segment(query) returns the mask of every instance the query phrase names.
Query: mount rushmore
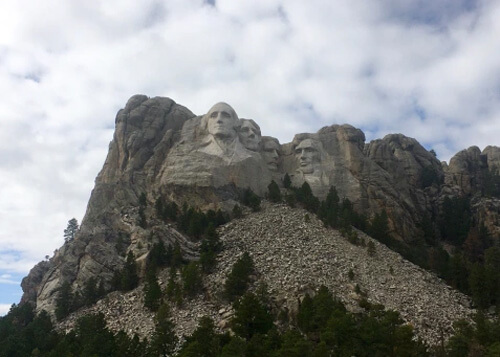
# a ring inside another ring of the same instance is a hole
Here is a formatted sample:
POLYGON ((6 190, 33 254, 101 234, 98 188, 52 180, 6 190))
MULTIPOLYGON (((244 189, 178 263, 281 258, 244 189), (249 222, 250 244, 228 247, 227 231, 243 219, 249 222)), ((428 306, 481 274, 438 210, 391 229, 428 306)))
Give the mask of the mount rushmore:
MULTIPOLYGON (((500 167, 500 147, 488 147, 481 153, 476 146, 460 152, 448 164, 442 163, 414 139, 396 133, 366 144, 364 132, 349 125, 333 125, 322 128, 316 133, 297 134, 290 143, 281 144, 274 137, 264 136, 255 120, 239 118, 232 106, 219 102, 200 117, 168 98, 134 95, 116 115, 114 134, 104 166, 98 176, 88 204, 87 211, 74 241, 61 247, 50 260, 39 263, 23 281, 23 301, 35 302, 38 310, 54 311, 56 293, 64 280, 71 282, 74 289, 80 289, 91 276, 100 276, 108 285, 115 271, 123 266, 123 258, 116 253, 117 246, 124 244, 135 249, 134 253, 139 261, 147 256, 147 248, 139 248, 134 242, 147 241, 146 235, 160 235, 171 242, 179 242, 186 257, 194 257, 196 248, 191 242, 163 224, 154 225, 154 203, 158 198, 203 209, 220 209, 230 211, 238 201, 243 190, 249 188, 264 198, 271 180, 282 186, 283 177, 288 174, 294 187, 307 182, 315 195, 321 199, 325 198, 331 186, 335 187, 341 199, 348 198, 356 211, 370 217, 384 210, 388 213, 391 236, 409 243, 421 237, 421 221, 426 217, 437 217, 443 198, 448 196, 473 195, 479 190, 484 169, 500 167), (145 196, 149 207, 146 213, 152 222, 148 231, 136 225, 140 196, 145 196)), ((479 200, 474 209, 490 223, 490 232, 500 233, 498 203, 479 200)))

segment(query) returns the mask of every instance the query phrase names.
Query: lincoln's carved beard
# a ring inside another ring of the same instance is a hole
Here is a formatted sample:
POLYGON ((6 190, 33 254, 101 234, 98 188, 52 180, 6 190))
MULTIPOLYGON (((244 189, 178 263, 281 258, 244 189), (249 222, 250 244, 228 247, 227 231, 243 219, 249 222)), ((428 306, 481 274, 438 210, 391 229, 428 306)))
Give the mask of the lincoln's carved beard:
POLYGON ((295 152, 297 159, 299 163, 299 170, 304 174, 313 174, 316 168, 320 162, 320 154, 318 150, 311 139, 307 139, 303 141, 296 147, 295 152))

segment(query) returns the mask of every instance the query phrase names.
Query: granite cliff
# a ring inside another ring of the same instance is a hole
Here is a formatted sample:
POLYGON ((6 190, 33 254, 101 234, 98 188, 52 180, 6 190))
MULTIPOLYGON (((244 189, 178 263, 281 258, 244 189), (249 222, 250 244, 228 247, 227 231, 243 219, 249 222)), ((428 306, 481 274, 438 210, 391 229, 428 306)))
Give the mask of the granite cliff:
MULTIPOLYGON (((291 142, 282 145, 274 138, 261 135, 260 128, 254 120, 239 118, 234 109, 224 103, 218 103, 200 117, 168 98, 151 98, 136 94, 117 115, 115 131, 104 166, 97 178, 81 227, 74 240, 63 245, 50 260, 36 265, 22 283, 24 294, 22 301, 35 303, 38 311, 44 309, 53 313, 58 290, 63 282, 69 282, 74 290, 81 290, 90 277, 99 275, 108 289, 114 273, 123 267, 127 251, 133 251, 140 265, 146 261, 153 237, 161 239, 168 245, 179 243, 186 259, 195 259, 199 253, 197 244, 155 218, 154 202, 159 198, 204 209, 231 210, 238 201, 242 191, 249 188, 262 197, 266 194, 268 184, 273 180, 281 186, 284 175, 288 173, 294 185, 299 186, 307 182, 316 196, 324 199, 330 187, 335 185, 340 197, 348 197, 357 211, 370 217, 385 210, 388 214, 391 236, 410 245, 421 238, 424 217, 439 217, 444 197, 471 197, 475 217, 486 225, 493 237, 500 235, 500 199, 485 194, 485 184, 500 165, 500 147, 488 147, 481 152, 476 146, 463 151, 452 158, 449 165, 442 163, 414 139, 397 133, 366 144, 363 132, 349 125, 331 125, 311 134, 297 134, 291 142), (138 225, 141 196, 145 196, 147 205, 143 214, 148 226, 138 225)), ((438 236, 438 227, 432 227, 438 236)))

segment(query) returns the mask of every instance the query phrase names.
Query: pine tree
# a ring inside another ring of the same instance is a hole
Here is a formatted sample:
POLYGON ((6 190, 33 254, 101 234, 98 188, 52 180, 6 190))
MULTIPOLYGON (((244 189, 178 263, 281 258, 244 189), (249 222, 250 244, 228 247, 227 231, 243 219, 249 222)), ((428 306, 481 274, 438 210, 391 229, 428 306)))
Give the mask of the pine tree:
POLYGON ((376 253, 376 248, 374 242, 370 240, 368 243, 367 248, 368 255, 373 257, 376 253))
POLYGON ((275 181, 273 179, 270 184, 268 186, 268 199, 273 202, 277 203, 281 202, 282 199, 281 194, 279 187, 275 181))
POLYGON ((162 239, 160 238, 157 243, 154 244, 149 253, 148 260, 148 264, 155 268, 163 267, 167 265, 167 252, 165 248, 165 246, 162 239))
POLYGON ((58 321, 59 321, 68 316, 72 309, 73 302, 74 298, 71 286, 69 282, 64 282, 60 287, 58 295, 56 299, 56 303, 55 314, 58 321))
POLYGON ((254 335, 258 333, 263 334, 267 333, 273 325, 273 321, 272 317, 265 307, 253 293, 246 293, 241 299, 234 304, 235 313, 231 322, 233 331, 239 336, 248 340, 254 335))
POLYGON ((190 262, 182 271, 183 289, 185 294, 189 297, 193 297, 201 291, 203 286, 202 282, 202 278, 199 266, 197 262, 190 262))
POLYGON ((174 324, 171 319, 171 315, 170 308, 167 303, 163 303, 158 310, 155 317, 155 330, 153 334, 150 347, 152 356, 171 356, 178 341, 178 339, 175 335, 174 324))
POLYGON ((79 228, 78 221, 74 218, 73 218, 68 221, 68 223, 67 227, 64 231, 64 239, 65 243, 71 242, 75 237, 75 235, 77 232, 79 228))
POLYGON ((388 219, 387 213, 384 209, 380 214, 376 213, 375 217, 373 219, 369 232, 372 237, 379 241, 386 244, 389 240, 389 236, 388 219))
POLYGON ((190 357, 195 356, 212 357, 216 357, 220 355, 220 337, 215 330, 215 325, 213 321, 210 317, 204 316, 200 320, 197 327, 191 336, 187 337, 185 342, 179 354, 180 357, 190 357))
POLYGON ((98 288, 97 283, 97 279, 94 277, 90 277, 86 282, 84 286, 82 299, 83 297, 83 305, 88 306, 92 305, 98 300, 99 296, 98 288))
POLYGON ((154 270, 148 270, 146 277, 146 282, 144 286, 144 306, 152 311, 157 311, 160 305, 161 301, 162 293, 161 288, 158 282, 158 280, 154 270))
POLYGON ((129 251, 126 262, 121 275, 121 291, 128 291, 133 289, 138 286, 139 278, 137 272, 137 266, 134 255, 131 250, 129 251))
POLYGON ((221 248, 221 243, 218 235, 212 222, 206 230, 206 237, 202 241, 200 249, 200 262, 202 269, 205 273, 210 273, 216 264, 216 257, 221 248))
POLYGON ((260 210, 260 205, 261 201, 260 197, 255 194, 250 188, 247 188, 244 192, 242 201, 244 205, 249 206, 252 210, 252 211, 256 212, 260 210))
POLYGON ((250 276, 254 270, 254 265, 253 260, 249 254, 245 252, 242 257, 235 262, 233 266, 231 271, 227 277, 225 284, 225 294, 228 299, 232 301, 243 294, 246 290, 250 282, 250 276))
POLYGON ((243 214, 241 208, 238 204, 235 204, 234 208, 233 206, 232 215, 234 219, 236 219, 241 218, 243 214))
POLYGON ((286 173, 283 179, 283 184, 284 188, 289 189, 291 186, 291 181, 290 176, 286 173))

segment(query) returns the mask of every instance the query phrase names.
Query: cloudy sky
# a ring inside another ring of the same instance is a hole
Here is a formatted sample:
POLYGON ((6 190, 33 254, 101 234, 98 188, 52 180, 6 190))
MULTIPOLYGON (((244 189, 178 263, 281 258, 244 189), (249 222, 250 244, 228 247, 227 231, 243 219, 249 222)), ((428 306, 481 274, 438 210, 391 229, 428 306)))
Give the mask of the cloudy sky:
POLYGON ((369 140, 391 133, 401 133, 416 138, 428 149, 434 148, 441 160, 448 160, 456 151, 472 146, 500 145, 500 0, 349 0, 261 0, 245 1, 223 0, 122 0, 94 1, 72 0, 1 0, 0 8, 0 314, 21 297, 19 283, 31 267, 63 243, 63 231, 70 218, 82 219, 95 177, 103 164, 113 132, 115 114, 134 93, 170 97, 198 114, 203 114, 215 101, 229 102, 241 117, 255 118, 264 133, 288 143, 297 132, 314 132, 326 125, 349 123, 362 129, 369 140))

